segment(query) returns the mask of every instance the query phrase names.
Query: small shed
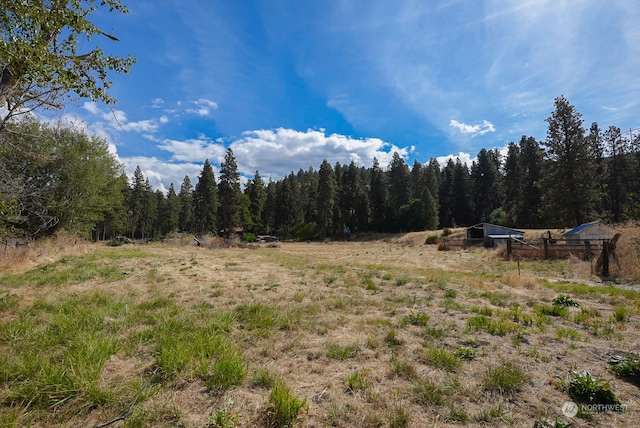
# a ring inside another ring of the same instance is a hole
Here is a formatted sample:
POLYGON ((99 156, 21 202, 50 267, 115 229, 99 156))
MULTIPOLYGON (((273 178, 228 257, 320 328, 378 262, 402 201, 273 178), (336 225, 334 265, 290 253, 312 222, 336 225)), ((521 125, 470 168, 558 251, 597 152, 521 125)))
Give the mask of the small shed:
POLYGON ((467 241, 469 245, 481 244, 487 247, 496 247, 506 245, 507 241, 513 239, 524 240, 524 232, 515 229, 488 223, 481 223, 467 228, 467 241))
POLYGON ((597 221, 590 222, 582 224, 568 231, 563 234, 567 242, 567 244, 578 245, 588 242, 592 242, 594 244, 601 244, 598 241, 613 239, 614 231, 609 227, 597 221))

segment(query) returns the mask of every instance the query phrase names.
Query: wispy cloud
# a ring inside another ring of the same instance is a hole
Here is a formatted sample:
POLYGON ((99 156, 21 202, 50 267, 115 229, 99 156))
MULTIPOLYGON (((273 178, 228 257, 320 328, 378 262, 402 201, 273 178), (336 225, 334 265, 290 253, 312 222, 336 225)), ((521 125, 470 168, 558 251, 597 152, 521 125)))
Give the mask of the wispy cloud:
POLYGON ((210 116, 213 110, 215 110, 218 108, 218 104, 216 102, 206 99, 200 99, 193 102, 192 104, 195 105, 195 108, 187 108, 186 112, 191 114, 195 114, 202 117, 210 116))
POLYGON ((469 134, 473 137, 486 134, 491 132, 495 132, 496 130, 493 124, 487 120, 483 120, 481 124, 470 125, 460 122, 456 120, 451 120, 449 126, 457 129, 460 133, 465 134, 469 134))
POLYGON ((222 144, 216 142, 202 135, 197 138, 184 140, 166 139, 162 141, 158 144, 158 148, 167 151, 171 153, 171 159, 175 161, 198 162, 202 162, 208 158, 211 162, 218 163, 224 158, 225 148, 222 144))
POLYGON ((123 110, 114 109, 104 110, 99 107, 95 102, 85 102, 82 107, 88 112, 102 119, 103 122, 93 122, 93 127, 105 130, 108 128, 114 131, 118 131, 143 133, 153 133, 157 131, 160 125, 168 122, 168 118, 165 116, 158 118, 146 119, 138 121, 129 121, 128 116, 123 110))

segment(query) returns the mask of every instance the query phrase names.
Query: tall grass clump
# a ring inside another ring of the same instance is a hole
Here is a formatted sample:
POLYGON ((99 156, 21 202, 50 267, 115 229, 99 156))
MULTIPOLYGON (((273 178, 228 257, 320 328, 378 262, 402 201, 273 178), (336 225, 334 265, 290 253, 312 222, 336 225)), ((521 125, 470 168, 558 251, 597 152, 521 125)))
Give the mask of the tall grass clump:
POLYGON ((273 387, 270 394, 269 400, 266 407, 266 426, 276 428, 289 428, 294 426, 300 415, 300 411, 306 406, 307 400, 296 397, 288 386, 279 380, 273 387))
POLYGON ((490 365, 483 374, 481 378, 481 384, 484 391, 491 392, 495 392, 508 395, 519 391, 525 383, 529 381, 530 377, 522 368, 511 362, 503 362, 497 365, 490 365))

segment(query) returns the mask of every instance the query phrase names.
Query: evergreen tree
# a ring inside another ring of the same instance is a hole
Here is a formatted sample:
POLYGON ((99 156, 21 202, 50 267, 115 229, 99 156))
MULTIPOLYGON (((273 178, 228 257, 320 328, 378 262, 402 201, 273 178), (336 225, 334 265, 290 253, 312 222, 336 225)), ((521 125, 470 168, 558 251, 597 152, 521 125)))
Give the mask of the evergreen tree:
POLYGON ((455 167, 455 164, 450 157, 441 172, 441 175, 439 191, 439 205, 440 227, 452 227, 455 225, 454 212, 454 206, 456 198, 453 187, 453 179, 455 167))
POLYGON ((628 195, 630 191, 629 185, 632 181, 632 177, 629 166, 629 143, 626 138, 622 135, 620 128, 611 125, 604 133, 603 139, 609 158, 609 166, 606 181, 607 185, 606 190, 606 198, 612 221, 617 223, 625 219, 627 208, 628 195))
POLYGON ((224 234, 228 237, 233 231, 239 220, 240 208, 240 197, 241 193, 240 188, 239 174, 235 157, 231 148, 228 148, 224 160, 221 164, 220 173, 220 181, 218 186, 220 221, 220 225, 224 234))
POLYGON ((355 227, 354 231, 362 232, 366 232, 369 228, 370 205, 368 187, 369 180, 366 168, 362 167, 358 169, 358 175, 355 196, 355 204, 353 205, 355 212, 355 227))
POLYGON ((602 131, 597 122, 593 122, 590 128, 589 134, 585 137, 589 146, 590 154, 593 160, 595 168, 594 173, 595 186, 594 191, 595 207, 595 211, 598 216, 603 216, 608 209, 608 201, 606 193, 606 177, 608 173, 607 169, 607 165, 605 161, 605 150, 602 131))
POLYGON ((179 228, 179 220, 181 209, 181 203, 180 199, 175 190, 174 184, 171 183, 168 191, 166 200, 165 209, 162 216, 164 221, 164 234, 169 233, 177 231, 179 228))
POLYGON ((394 152, 392 158, 388 171, 389 197, 389 203, 394 210, 396 210, 400 207, 409 203, 411 194, 410 185, 410 175, 409 168, 403 158, 396 152, 394 152))
POLYGON ((438 210, 436 201, 428 187, 424 187, 420 200, 421 199, 424 211, 423 214, 424 221, 423 228, 427 230, 433 230, 437 229, 438 223, 438 210))
POLYGON ((545 142, 547 166, 546 170, 544 195, 547 214, 558 226, 584 223, 592 215, 595 196, 595 187, 593 174, 594 164, 589 145, 584 136, 583 120, 581 115, 563 96, 555 99, 555 109, 547 120, 548 124, 547 138, 545 142))
POLYGON ((452 212, 452 216, 455 220, 454 222, 458 225, 465 226, 469 225, 473 221, 470 214, 472 213, 471 186, 470 174, 467 165, 462 163, 459 158, 457 158, 453 172, 452 191, 453 207, 452 212))
POLYGON ((277 183, 276 189, 275 218, 274 224, 276 228, 280 230, 280 234, 286 237, 290 237, 294 227, 300 223, 302 219, 301 211, 299 203, 299 196, 300 192, 298 179, 292 171, 287 177, 277 183))
MULTIPOLYGON (((428 163, 424 169, 424 177, 425 185, 429 190, 436 205, 436 212, 438 213, 436 217, 436 226, 439 222, 439 195, 441 174, 441 170, 439 162, 435 158, 431 158, 428 163)), ((423 200, 425 199, 421 197, 423 200)))
POLYGON ((156 196, 151 186, 148 178, 146 177, 143 188, 143 195, 140 220, 141 239, 149 239, 154 237, 154 225, 157 224, 158 208, 156 196))
POLYGON ((273 233, 273 230, 277 228, 276 224, 278 187, 276 183, 269 178, 269 182, 266 187, 266 196, 264 208, 262 214, 262 223, 265 227, 268 233, 273 233))
POLYGON ((318 209, 317 220, 316 222, 322 235, 326 237, 332 227, 332 223, 334 216, 333 214, 335 202, 336 187, 336 177, 332 168, 326 159, 322 163, 319 170, 319 176, 317 196, 317 205, 318 209))
POLYGON ((211 165, 208 159, 206 159, 196 185, 194 193, 194 211, 195 229, 200 235, 204 235, 208 233, 216 234, 217 228, 217 213, 219 206, 218 191, 213 170, 211 165))
POLYGON ((259 233, 265 232, 265 225, 263 221, 263 212, 267 198, 265 185, 258 171, 256 171, 253 179, 248 181, 245 189, 245 193, 249 198, 249 213, 252 230, 259 233))
POLYGON ((511 226, 517 226, 520 220, 518 217, 518 206, 521 200, 521 174, 519 168, 519 161, 520 149, 516 143, 510 142, 507 149, 507 154, 504 166, 504 190, 505 194, 503 206, 503 210, 507 217, 507 223, 511 226))
POLYGON ((426 186, 426 169, 418 160, 414 160, 413 166, 412 166, 410 174, 410 190, 411 198, 416 199, 421 198, 423 190, 426 186))
POLYGON ((178 196, 180 203, 180 210, 178 218, 178 231, 185 232, 191 233, 195 232, 194 209, 194 202, 193 187, 190 179, 188 175, 186 175, 183 180, 178 196))
POLYGON ((133 178, 132 189, 129 202, 129 213, 131 225, 131 238, 135 239, 137 230, 138 231, 142 229, 145 193, 145 178, 139 164, 134 171, 133 178))
POLYGON ((542 196, 541 183, 543 176, 543 152, 534 137, 529 137, 523 136, 519 144, 518 164, 517 168, 519 176, 518 180, 519 192, 516 209, 516 217, 518 220, 518 227, 529 228, 537 228, 543 226, 541 214, 542 196))
MULTIPOLYGON (((332 217, 329 223, 332 227, 331 232, 335 235, 342 233, 345 221, 342 209, 341 209, 344 191, 343 186, 343 177, 345 168, 337 161, 333 169, 335 187, 333 192, 334 198, 332 209, 332 217)), ((322 229, 321 224, 317 225, 322 229)), ((319 205, 318 210, 322 209, 319 205)))
POLYGON ((374 231, 381 232, 385 221, 385 217, 387 201, 387 189, 384 171, 380 168, 378 160, 374 156, 371 170, 370 183, 370 190, 371 218, 374 231))
POLYGON ((317 201, 318 179, 318 173, 314 170, 313 166, 310 166, 307 171, 301 169, 298 174, 301 190, 301 198, 302 196, 301 204, 303 213, 304 223, 310 224, 315 223, 317 214, 317 201))
POLYGON ((483 148, 477 155, 477 161, 473 161, 471 171, 473 202, 473 222, 483 222, 487 221, 494 210, 500 207, 502 201, 500 183, 499 160, 495 159, 491 152, 483 148))

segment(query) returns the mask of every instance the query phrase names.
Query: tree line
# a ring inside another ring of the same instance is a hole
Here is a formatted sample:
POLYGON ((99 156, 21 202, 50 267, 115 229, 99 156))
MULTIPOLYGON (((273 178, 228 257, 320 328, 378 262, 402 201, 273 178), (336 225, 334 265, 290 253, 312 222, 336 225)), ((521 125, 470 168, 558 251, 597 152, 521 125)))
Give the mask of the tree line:
POLYGON ((64 126, 43 124, 31 117, 5 124, 0 151, 0 216, 3 232, 42 236, 62 229, 81 235, 102 239, 123 235, 133 238, 158 239, 175 232, 199 235, 274 234, 286 238, 311 239, 355 233, 378 232, 390 233, 427 230, 486 222, 521 228, 561 227, 576 225, 596 218, 615 223, 640 217, 640 139, 613 126, 603 130, 594 122, 588 132, 583 128, 581 114, 563 97, 555 99, 555 109, 548 119, 547 137, 543 142, 527 135, 509 144, 504 157, 498 149, 482 149, 469 166, 458 159, 450 159, 442 166, 434 157, 424 164, 416 160, 411 166, 396 152, 386 169, 374 158, 370 167, 324 161, 316 170, 313 166, 293 172, 279 180, 265 180, 258 171, 242 187, 236 159, 231 148, 227 150, 216 177, 211 163, 206 159, 195 184, 187 175, 177 190, 172 183, 166 193, 153 189, 139 166, 129 180, 103 139, 64 126))

